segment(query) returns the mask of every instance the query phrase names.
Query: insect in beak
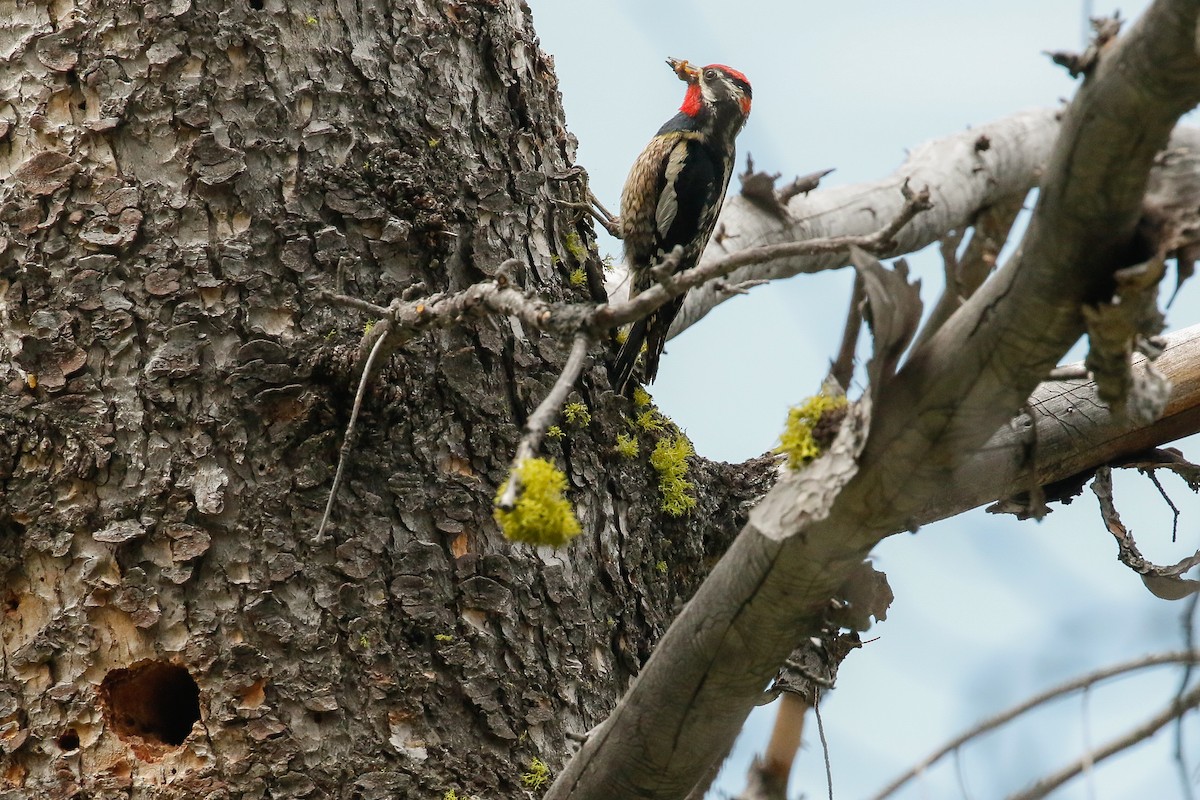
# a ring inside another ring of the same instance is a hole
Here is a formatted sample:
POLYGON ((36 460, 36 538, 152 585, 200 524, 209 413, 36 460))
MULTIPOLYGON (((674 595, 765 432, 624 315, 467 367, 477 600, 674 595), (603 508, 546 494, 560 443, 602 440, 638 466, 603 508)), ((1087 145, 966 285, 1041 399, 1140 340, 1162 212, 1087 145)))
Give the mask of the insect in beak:
POLYGON ((693 84, 698 81, 700 73, 699 69, 691 65, 687 60, 683 60, 672 58, 668 58, 666 62, 681 80, 690 84, 693 84))

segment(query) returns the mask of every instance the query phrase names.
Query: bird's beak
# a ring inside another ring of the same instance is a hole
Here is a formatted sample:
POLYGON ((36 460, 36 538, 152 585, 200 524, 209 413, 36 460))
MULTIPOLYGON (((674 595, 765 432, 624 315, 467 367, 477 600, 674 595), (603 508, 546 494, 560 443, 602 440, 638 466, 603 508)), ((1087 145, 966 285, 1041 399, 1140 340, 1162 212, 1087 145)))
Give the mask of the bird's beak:
POLYGON ((698 81, 700 72, 699 69, 691 65, 687 60, 683 60, 672 58, 668 58, 666 62, 681 80, 690 84, 694 84, 698 81))

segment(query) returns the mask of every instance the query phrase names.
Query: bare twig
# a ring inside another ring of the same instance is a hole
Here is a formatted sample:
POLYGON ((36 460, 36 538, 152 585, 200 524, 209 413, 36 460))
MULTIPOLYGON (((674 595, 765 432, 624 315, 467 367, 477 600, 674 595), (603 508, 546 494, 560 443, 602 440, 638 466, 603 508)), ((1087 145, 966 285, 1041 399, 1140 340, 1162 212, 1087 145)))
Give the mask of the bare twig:
POLYGON ((506 490, 496 503, 501 509, 510 510, 515 506, 520 490, 517 467, 525 460, 535 455, 549 427, 553 423, 579 377, 585 364, 588 350, 594 341, 587 333, 576 334, 566 365, 551 390, 526 421, 524 432, 510 470, 510 477, 506 490))
POLYGON ((1122 522, 1115 506, 1112 489, 1111 468, 1106 466, 1097 470, 1092 483, 1092 489, 1099 502, 1103 521, 1118 543, 1118 560, 1139 574, 1147 588, 1156 596, 1163 599, 1178 600, 1200 590, 1200 581, 1186 579, 1181 576, 1200 563, 1200 551, 1170 566, 1159 566, 1148 561, 1141 553, 1132 535, 1122 522))
POLYGON ((1200 685, 1180 697, 1175 699, 1163 710, 1126 734, 1110 741, 1096 750, 1086 754, 1075 762, 1040 780, 1030 788, 1010 796, 1008 800, 1035 800, 1046 796, 1082 772, 1086 765, 1096 764, 1149 738, 1162 728, 1188 711, 1200 706, 1200 685))
POLYGON ((905 198, 904 206, 890 224, 873 233, 860 236, 831 237, 753 247, 742 250, 724 258, 696 267, 695 271, 711 271, 713 277, 726 274, 738 268, 788 257, 847 251, 854 246, 875 254, 883 254, 895 247, 894 236, 906 225, 921 212, 931 208, 930 193, 927 187, 915 193, 905 184, 901 187, 905 198))
POLYGON ((641 319, 692 288, 724 276, 741 267, 791 255, 844 251, 856 246, 871 251, 882 251, 891 245, 892 237, 919 213, 930 207, 928 189, 915 193, 904 186, 906 201, 900 213, 887 225, 874 233, 861 236, 832 237, 745 249, 727 258, 709 262, 678 273, 671 273, 675 256, 669 253, 652 271, 658 282, 631 299, 598 305, 548 302, 511 286, 506 279, 475 284, 460 292, 434 295, 423 299, 394 302, 386 308, 342 295, 325 292, 319 296, 325 301, 390 319, 398 331, 416 332, 458 324, 465 315, 495 313, 518 317, 523 324, 555 333, 570 335, 582 332, 594 334, 641 319))
POLYGON ((1200 651, 1190 650, 1156 654, 1104 668, 1056 686, 980 723, 951 740, 893 781, 873 796, 873 800, 881 800, 894 794, 907 783, 925 772, 943 757, 957 750, 968 742, 1007 723, 1026 712, 1057 698, 1092 686, 1107 679, 1147 668, 1169 664, 1200 665, 1200 651))
POLYGON ((1176 544, 1177 540, 1178 523, 1181 515, 1180 509, 1175 504, 1159 480, 1156 473, 1153 469, 1141 470, 1151 481, 1164 501, 1171 510, 1173 514, 1172 533, 1171 542, 1176 544))
MULTIPOLYGON (((1184 741, 1184 733, 1181 716, 1177 721, 1175 732, 1175 759, 1178 769, 1182 791, 1181 796, 1187 800, 1193 800, 1194 794, 1184 741)), ((1200 603, 1200 594, 1193 594, 1189 599, 1181 620, 1183 631, 1184 647, 1188 650, 1195 650, 1195 630, 1194 626, 1196 611, 1200 603)), ((1194 664, 1188 663, 1184 668, 1176 695, 1177 700, 1181 700, 1187 690, 1194 672, 1194 664)))
POLYGON ((832 777, 831 762, 828 743, 826 738, 819 706, 819 698, 814 700, 813 707, 818 729, 819 739, 821 743, 827 782, 828 800, 834 800, 834 794, 832 782, 832 777))
POLYGON ((359 382, 351 415, 339 453, 339 460, 324 512, 315 539, 319 543, 323 540, 323 536, 331 514, 337 491, 340 486, 346 462, 352 447, 357 420, 373 368, 374 361, 383 348, 386 336, 381 335, 377 339, 368 357, 359 382))

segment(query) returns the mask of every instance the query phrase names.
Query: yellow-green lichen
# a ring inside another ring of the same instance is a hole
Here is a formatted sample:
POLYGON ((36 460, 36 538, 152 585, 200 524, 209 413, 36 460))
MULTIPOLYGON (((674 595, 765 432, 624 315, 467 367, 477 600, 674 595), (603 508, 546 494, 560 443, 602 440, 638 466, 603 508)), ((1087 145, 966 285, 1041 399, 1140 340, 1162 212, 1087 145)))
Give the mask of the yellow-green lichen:
POLYGON ((446 791, 443 795, 442 800, 459 800, 456 790, 452 788, 446 791))
POLYGON ((639 452, 639 445, 636 438, 628 434, 618 434, 616 438, 616 443, 614 449, 617 454, 625 458, 635 458, 639 452))
POLYGON ((451 642, 454 640, 454 636, 449 634, 435 634, 434 639, 439 642, 451 642))
POLYGON ((576 287, 582 287, 586 282, 586 275, 585 270, 581 267, 577 267, 568 275, 568 280, 571 286, 576 287))
POLYGON ((651 408, 638 414, 634 421, 635 426, 648 433, 653 433, 662 431, 669 421, 655 409, 651 408))
MULTIPOLYGON (((506 537, 513 541, 559 547, 580 533, 580 526, 570 503, 562 496, 568 484, 565 475, 546 459, 528 458, 516 469, 521 488, 515 507, 508 511, 497 507, 494 511, 494 516, 506 537)), ((508 487, 507 480, 500 488, 496 496, 497 503, 508 487)))
POLYGON ((786 455, 788 469, 799 470, 821 454, 821 447, 813 435, 814 429, 821 420, 823 415, 830 411, 845 408, 847 404, 846 396, 829 396, 822 393, 809 398, 803 403, 790 409, 784 431, 780 438, 780 443, 775 451, 786 455))
POLYGON ((585 403, 579 402, 572 402, 565 405, 563 409, 563 417, 568 424, 577 427, 587 427, 591 421, 590 411, 585 403))
POLYGON ((560 440, 565 436, 564 431, 557 425, 552 425, 547 428, 546 434, 546 438, 553 440, 560 440))
POLYGON ((685 435, 681 433, 672 436, 666 436, 658 441, 650 457, 651 466, 659 473, 659 486, 662 497, 661 509, 672 517, 679 517, 691 510, 696 504, 696 499, 690 493, 694 487, 685 477, 687 470, 687 460, 694 452, 692 445, 685 435))
POLYGON ((570 231, 565 238, 565 244, 568 251, 573 258, 578 262, 582 262, 586 260, 588 253, 577 231, 570 231))
POLYGON ((363 335, 365 336, 370 334, 375 324, 375 321, 369 321, 364 324, 363 331, 363 335))
POLYGON ((601 260, 601 265, 604 272, 612 272, 615 268, 614 258, 610 255, 606 255, 601 260))
POLYGON ((634 390, 632 397, 634 405, 639 408, 651 405, 652 403, 652 399, 648 392, 642 387, 638 386, 634 390))
POLYGON ((539 758, 535 757, 530 761, 528 770, 521 775, 521 782, 523 786, 532 789, 536 789, 540 788, 547 783, 551 775, 549 767, 542 761, 539 758))
POLYGON ((615 335, 615 339, 618 344, 624 344, 628 340, 629 332, 629 328, 620 328, 615 335))
POLYGON ((660 559, 655 566, 655 570, 660 574, 665 575, 668 570, 668 566, 666 562, 660 559))

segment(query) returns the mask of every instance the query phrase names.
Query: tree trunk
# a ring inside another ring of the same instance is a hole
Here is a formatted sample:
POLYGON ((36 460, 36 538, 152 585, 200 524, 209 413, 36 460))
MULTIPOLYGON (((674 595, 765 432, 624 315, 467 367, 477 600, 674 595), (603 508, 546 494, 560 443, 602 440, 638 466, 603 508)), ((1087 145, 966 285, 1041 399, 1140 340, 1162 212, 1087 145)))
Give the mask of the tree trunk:
POLYGON ((610 392, 600 359, 576 388, 592 419, 574 423, 547 453, 567 472, 584 535, 560 552, 507 543, 492 520, 491 500, 505 473, 525 417, 550 387, 567 346, 508 320, 482 320, 416 340, 395 354, 368 393, 330 536, 314 541, 350 409, 358 341, 368 320, 325 306, 318 293, 335 290, 375 302, 467 287, 514 255, 530 264, 527 287, 556 300, 591 300, 570 273, 597 266, 588 225, 552 200, 582 198, 578 179, 560 180, 574 160, 550 62, 538 49, 524 4, 511 0, 452 3, 159 0, 137 4, 84 1, 72 9, 25 2, 0 21, 0 181, 0 354, 0 569, 5 581, 0 682, 0 797, 346 797, 523 796, 544 778, 534 758, 557 770, 575 739, 606 717, 674 613, 744 521, 746 508, 767 482, 765 465, 692 464, 698 507, 682 521, 665 516, 648 454, 659 434, 628 426, 634 409, 610 392), (636 459, 614 452, 617 433, 641 437, 636 459))

